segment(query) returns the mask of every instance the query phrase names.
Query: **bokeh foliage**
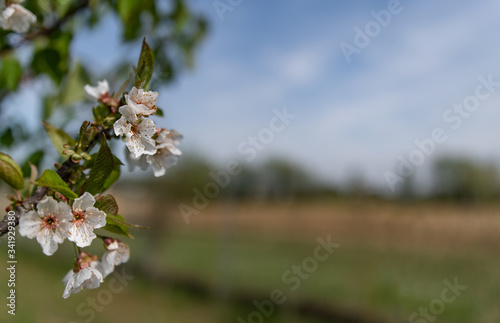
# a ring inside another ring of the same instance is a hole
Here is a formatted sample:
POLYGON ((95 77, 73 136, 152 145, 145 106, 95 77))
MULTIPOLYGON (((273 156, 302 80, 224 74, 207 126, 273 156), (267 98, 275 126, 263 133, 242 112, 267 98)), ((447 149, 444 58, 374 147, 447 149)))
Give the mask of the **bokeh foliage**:
MULTIPOLYGON (((106 77, 120 84, 134 73, 125 57, 107 68, 106 75, 101 75, 85 62, 76 61, 72 56, 72 42, 81 30, 96 28, 100 22, 113 16, 120 21, 121 44, 140 44, 145 36, 153 52, 155 60, 155 73, 150 84, 151 88, 173 81, 184 68, 193 66, 195 51, 207 32, 207 23, 205 19, 191 10, 185 0, 27 0, 23 5, 37 16, 37 22, 28 33, 20 35, 10 31, 0 30, 0 120, 5 120, 2 103, 12 94, 20 90, 20 86, 30 85, 37 81, 43 80, 44 87, 50 84, 40 101, 42 109, 39 117, 49 121, 58 110, 69 119, 74 114, 74 108, 84 100, 83 85, 90 83, 95 83, 98 78, 106 77)), ((30 136, 37 136, 42 127, 35 129, 24 129, 22 122, 11 124, 17 120, 10 120, 9 124, 0 121, 0 145, 4 150, 19 142, 25 141, 30 136)), ((133 81, 127 85, 132 86, 133 81)))

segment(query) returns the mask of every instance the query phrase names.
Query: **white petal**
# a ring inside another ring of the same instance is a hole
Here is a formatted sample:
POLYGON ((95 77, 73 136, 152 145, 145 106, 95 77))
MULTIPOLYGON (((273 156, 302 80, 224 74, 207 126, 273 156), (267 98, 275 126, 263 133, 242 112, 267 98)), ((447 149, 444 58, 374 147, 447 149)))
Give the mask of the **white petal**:
POLYGON ((98 269, 99 269, 104 279, 106 277, 114 271, 115 265, 115 258, 118 252, 117 250, 112 250, 114 251, 108 251, 103 255, 102 260, 98 269))
POLYGON ((30 27, 30 25, 36 22, 36 17, 33 13, 26 9, 22 6, 18 4, 12 4, 4 10, 2 14, 4 20, 1 26, 6 29, 10 29, 18 33, 24 33, 28 31, 30 27))
POLYGON ((96 236, 93 232, 93 228, 84 222, 74 224, 70 227, 68 240, 75 242, 77 246, 83 248, 91 245, 92 240, 96 238, 96 236))
POLYGON ((57 220, 58 218, 59 223, 63 223, 68 222, 71 220, 72 220, 73 216, 71 211, 71 207, 67 204, 63 202, 59 202, 58 205, 58 210, 56 214, 57 220))
POLYGON ((91 227, 96 228, 100 228, 105 226, 106 224, 106 214, 102 211, 94 207, 90 207, 85 210, 86 218, 83 220, 91 227))
POLYGON ((84 86, 84 91, 88 98, 93 99, 94 99, 98 100, 100 97, 99 91, 97 87, 93 87, 87 84, 87 85, 84 86))
POLYGON ((138 158, 136 158, 133 154, 129 152, 128 148, 126 148, 126 150, 125 154, 129 171, 133 171, 136 165, 137 166, 141 168, 141 170, 145 170, 147 169, 149 164, 148 163, 145 156, 143 155, 138 158))
POLYGON ((116 256, 115 257, 115 263, 113 264, 118 265, 124 263, 125 263, 129 260, 130 254, 130 249, 128 245, 122 242, 120 242, 118 243, 119 247, 118 252, 116 256))
POLYGON ((132 136, 126 139, 126 144, 129 149, 129 151, 133 154, 134 158, 139 158, 142 154, 152 155, 156 153, 156 148, 155 143, 153 139, 149 137, 145 137, 137 134, 133 134, 132 136))
POLYGON ((39 231, 36 237, 37 241, 41 246, 44 254, 48 256, 52 255, 56 252, 58 248, 58 244, 53 238, 54 234, 51 230, 47 228, 44 228, 40 231, 39 231))
POLYGON ((128 99, 126 95, 127 101, 127 106, 131 108, 131 109, 135 115, 144 115, 146 116, 151 114, 151 111, 145 105, 141 104, 137 104, 137 103, 133 101, 128 99))
POLYGON ((146 109, 143 114, 148 115, 154 114, 156 111, 156 104, 158 96, 158 93, 153 91, 148 91, 146 92, 142 89, 138 89, 134 87, 129 93, 128 98, 128 102, 133 102, 139 105, 143 105, 146 109))
POLYGON ((84 86, 84 90, 86 94, 89 98, 99 100, 101 97, 109 92, 109 86, 107 80, 102 80, 104 81, 98 81, 98 85, 95 87, 93 87, 89 85, 88 84, 84 86))
POLYGON ((87 289, 95 289, 99 287, 101 282, 103 281, 103 277, 102 275, 97 269, 93 268, 86 268, 84 269, 89 269, 92 273, 91 277, 82 283, 82 287, 86 288, 87 289))
POLYGON ((85 192, 82 196, 74 200, 73 209, 75 211, 83 211, 90 207, 94 206, 95 201, 94 197, 88 192, 85 192))
POLYGON ((123 105, 125 106, 121 106, 119 109, 120 114, 129 122, 134 123, 134 124, 138 122, 138 119, 134 110, 131 106, 127 105, 123 105))
POLYGON ((76 273, 75 274, 71 269, 63 279, 63 283, 67 284, 63 293, 63 298, 66 299, 70 296, 71 293, 75 293, 74 282, 76 273))
POLYGON ((67 283, 71 278, 74 274, 73 270, 70 270, 65 276, 62 280, 63 283, 66 284, 67 284, 67 283))
POLYGON ((116 135, 118 136, 125 135, 130 132, 130 124, 128 124, 125 118, 126 117, 122 117, 114 123, 113 127, 116 135))
POLYGON ((98 85, 97 88, 99 89, 99 93, 102 95, 103 95, 109 92, 109 85, 106 79, 102 81, 98 81, 98 85))
POLYGON ((54 241, 55 241, 59 243, 65 242, 63 241, 68 238, 70 234, 70 228, 71 224, 70 223, 65 221, 66 222, 59 222, 59 223, 53 237, 54 241))
POLYGON ((70 275, 71 272, 67 274, 65 278, 67 281, 65 290, 63 294, 63 298, 68 298, 71 293, 76 293, 82 290, 82 288, 92 289, 97 288, 102 281, 102 275, 96 268, 88 267, 84 268, 78 272, 70 275))
POLYGON ((52 214, 54 215, 59 213, 59 206, 58 202, 54 199, 52 197, 48 196, 37 204, 37 209, 39 214, 43 217, 52 214))
POLYGON ((163 165, 162 161, 163 157, 158 154, 154 154, 156 155, 148 156, 146 157, 148 162, 151 164, 154 174, 155 177, 159 177, 164 175, 166 173, 166 169, 163 165))
POLYGON ((153 121, 149 119, 144 119, 138 127, 139 131, 142 136, 152 137, 156 132, 156 127, 153 121))
POLYGON ((31 239, 35 238, 37 234, 41 228, 43 223, 38 213, 34 211, 31 211, 24 214, 21 217, 19 221, 19 227, 18 231, 20 235, 31 239))

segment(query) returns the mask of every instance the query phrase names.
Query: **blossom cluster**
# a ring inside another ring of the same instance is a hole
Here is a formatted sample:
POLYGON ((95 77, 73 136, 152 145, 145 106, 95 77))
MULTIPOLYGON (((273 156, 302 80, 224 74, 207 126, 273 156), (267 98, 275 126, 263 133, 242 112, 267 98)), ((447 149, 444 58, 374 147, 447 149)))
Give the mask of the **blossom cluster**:
MULTIPOLYGON (((52 256, 66 240, 71 242, 75 250, 75 258, 73 267, 63 279, 65 285, 63 299, 84 289, 93 289, 99 287, 103 280, 114 271, 115 267, 128 261, 130 256, 129 245, 102 232, 130 237, 129 227, 146 228, 128 223, 118 212, 118 206, 112 194, 101 195, 120 178, 122 162, 112 153, 108 141, 114 138, 122 138, 127 148, 126 155, 130 169, 137 165, 144 169, 151 165, 155 176, 163 176, 167 169, 176 164, 181 152, 177 147, 182 139, 182 135, 174 130, 157 127, 152 119, 153 114, 163 115, 157 106, 158 92, 144 90, 152 76, 152 51, 144 38, 138 64, 134 87, 128 92, 124 92, 125 85, 116 93, 111 93, 107 80, 99 81, 97 86, 85 85, 83 89, 87 96, 98 101, 92 109, 93 121, 83 121, 76 138, 45 121, 43 125, 52 143, 65 160, 62 164, 55 163, 56 170, 46 169, 38 177, 38 168, 30 163, 31 175, 26 177, 22 168, 7 154, 0 153, 0 180, 4 181, 16 191, 16 195, 6 196, 11 202, 6 211, 14 210, 19 216, 19 234, 30 239, 36 239, 45 255, 52 256), (95 239, 102 240, 105 251, 100 257, 82 249, 90 246, 95 239), (98 152, 92 152, 98 146, 98 152), (29 181, 30 187, 24 187, 29 181)), ((36 20, 34 15, 20 5, 25 0, 0 0, 0 27, 25 33, 36 20)))
POLYGON ((24 0, 0 0, 0 27, 7 30, 12 30, 18 33, 25 33, 29 30, 30 26, 36 22, 36 16, 31 12, 25 8, 20 4, 24 2, 24 0))
MULTIPOLYGON (((19 223, 19 234, 30 239, 35 238, 42 248, 44 255, 51 256, 56 252, 59 244, 63 243, 66 239, 75 243, 78 248, 88 247, 97 236, 93 231, 106 225, 106 214, 94 206, 96 198, 86 191, 82 196, 74 200, 72 206, 63 201, 57 201, 49 195, 37 204, 37 210, 30 211, 21 216, 19 223)), ((70 293, 75 293, 84 288, 97 288, 106 276, 113 272, 115 266, 128 260, 129 256, 129 247, 117 239, 103 238, 107 251, 102 257, 102 261, 98 261, 96 256, 91 256, 84 252, 80 253, 74 267, 63 280, 67 285, 63 295, 64 299, 69 297, 70 293)))
MULTIPOLYGON (((125 95, 126 104, 119 107, 118 110, 122 117, 116 121, 113 127, 114 131, 117 136, 123 136, 128 150, 126 156, 131 170, 136 166, 140 166, 144 171, 150 164, 156 177, 163 176, 168 168, 176 164, 178 158, 182 153, 177 147, 182 139, 182 135, 174 130, 161 129, 156 127, 154 123, 149 117, 153 115, 157 112, 156 101, 157 103, 158 93, 153 91, 146 91, 133 87, 129 93, 125 95)), ((102 102, 106 102, 109 97, 109 86, 107 81, 103 80, 95 88, 88 85, 84 87, 87 96, 102 102)))

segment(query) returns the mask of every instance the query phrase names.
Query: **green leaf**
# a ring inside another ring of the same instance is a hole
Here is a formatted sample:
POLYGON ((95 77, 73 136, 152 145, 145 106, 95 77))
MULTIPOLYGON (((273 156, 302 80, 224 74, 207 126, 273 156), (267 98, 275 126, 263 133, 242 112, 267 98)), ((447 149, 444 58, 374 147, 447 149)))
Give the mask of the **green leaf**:
POLYGON ((108 215, 106 216, 106 220, 107 224, 102 228, 105 230, 121 235, 131 238, 133 238, 133 237, 129 232, 128 226, 125 224, 125 220, 124 219, 121 215, 117 214, 118 215, 108 215))
POLYGON ((118 213, 118 206, 114 197, 110 194, 105 194, 107 195, 100 196, 96 201, 94 205, 96 208, 104 212, 108 216, 116 216, 118 213))
POLYGON ((74 139, 72 137, 62 130, 44 121, 42 121, 45 129, 48 134, 51 141, 54 146, 61 155, 64 150, 66 150, 63 145, 67 144, 73 147, 76 143, 74 139))
POLYGON ((154 58, 153 53, 151 49, 144 38, 136 72, 135 83, 135 87, 139 89, 143 89, 147 88, 147 86, 153 74, 154 62, 154 58))
POLYGON ((19 165, 8 155, 0 153, 0 178, 4 181, 10 186, 17 190, 21 190, 24 186, 23 174, 21 169, 19 165))
POLYGON ((3 146, 10 147, 14 142, 14 137, 12 132, 12 128, 8 127, 4 133, 0 135, 0 142, 3 146))
POLYGON ((163 110, 157 107, 156 115, 162 117, 164 116, 164 114, 163 110))
POLYGON ((42 150, 37 150, 29 156, 24 164, 23 163, 22 169, 23 175, 24 173, 27 177, 32 175, 31 174, 31 168, 29 164, 29 163, 33 164, 36 168, 39 168, 42 158, 43 160, 44 155, 44 151, 42 150))
POLYGON ((68 31, 64 31, 61 29, 56 29, 51 35, 47 42, 41 42, 35 43, 36 47, 31 66, 36 75, 41 74, 45 74, 52 78, 53 81, 59 84, 68 70, 68 61, 70 50, 69 46, 72 39, 72 32, 68 31))
POLYGON ((185 5, 183 1, 179 0, 175 0, 175 6, 172 13, 172 18, 175 23, 175 29, 178 31, 182 30, 182 29, 188 21, 189 19, 189 12, 185 5))
POLYGON ((90 82, 90 80, 87 73, 82 65, 77 63, 65 80, 62 89, 59 94, 59 102, 63 105, 70 105, 75 102, 83 100, 85 97, 84 86, 90 82))
POLYGON ((68 186, 55 171, 47 169, 42 174, 35 182, 37 185, 42 186, 48 187, 57 191, 66 197, 73 199, 78 198, 78 195, 71 190, 68 186))
POLYGON ((97 123, 102 123, 105 118, 110 114, 109 107, 103 104, 101 104, 93 108, 93 114, 94 118, 97 123))
POLYGON ((0 72, 0 75, 2 82, 6 88, 12 91, 16 90, 22 75, 22 71, 21 66, 17 59, 14 57, 10 56, 2 59, 2 68, 0 72))
POLYGON ((121 171, 120 166, 124 164, 118 159, 118 158, 114 156, 114 167, 111 173, 110 173, 103 186, 103 191, 105 191, 113 185, 119 178, 121 174, 121 171))
POLYGON ((36 74, 39 74, 43 73, 49 75, 55 82, 59 83, 62 78, 62 72, 58 68, 59 63, 62 59, 61 55, 57 50, 50 48, 46 48, 35 52, 31 65, 36 74))
POLYGON ((105 136, 103 139, 101 145, 94 163, 89 175, 89 179, 86 185, 86 191, 94 195, 103 191, 105 182, 110 175, 114 168, 114 157, 106 142, 105 136))
POLYGON ((121 18, 124 23, 129 23, 133 19, 138 19, 137 15, 138 11, 141 11, 141 6, 142 0, 117 0, 117 10, 121 18))

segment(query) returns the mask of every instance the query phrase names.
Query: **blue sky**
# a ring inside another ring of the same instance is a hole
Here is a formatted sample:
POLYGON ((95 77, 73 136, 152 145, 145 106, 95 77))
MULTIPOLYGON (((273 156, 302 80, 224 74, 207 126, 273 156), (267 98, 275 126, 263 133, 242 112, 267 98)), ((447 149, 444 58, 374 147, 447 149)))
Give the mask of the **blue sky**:
POLYGON ((347 62, 340 48, 342 42, 353 44, 355 26, 363 29, 373 18, 370 12, 388 9, 388 1, 296 1, 282 2, 244 1, 221 20, 210 1, 192 1, 212 21, 212 30, 198 57, 197 68, 191 73, 183 76, 178 84, 167 90, 166 104, 174 108, 173 122, 187 134, 186 142, 208 152, 221 162, 237 155, 237 144, 266 125, 272 116, 271 109, 285 106, 298 115, 284 131, 276 135, 259 157, 263 159, 275 154, 285 156, 300 163, 317 175, 335 181, 343 180, 354 173, 361 174, 371 183, 386 190, 385 171, 395 171, 399 155, 406 156, 416 148, 414 141, 429 138, 434 128, 441 127, 448 133, 447 142, 436 144, 435 150, 419 168, 423 174, 430 160, 441 154, 466 154, 482 159, 498 158, 500 143, 494 136, 499 118, 500 93, 495 93, 487 100, 457 129, 451 129, 442 116, 445 111, 474 93, 478 77, 493 74, 493 79, 500 79, 500 44, 495 35, 500 28, 500 4, 495 1, 478 1, 473 3, 464 1, 401 1, 400 10, 360 54, 353 55, 351 63, 347 62), (200 117, 198 123, 185 115, 200 117))
MULTIPOLYGON (((447 140, 436 145, 435 150, 418 169, 423 174, 433 158, 445 154, 465 154, 484 160, 499 158, 500 140, 495 137, 500 117, 500 88, 479 106, 456 130, 443 120, 444 112, 474 93, 481 76, 500 80, 500 40, 497 35, 500 28, 500 2, 492 0, 476 1, 400 1, 400 9, 360 53, 352 55, 349 64, 340 49, 341 42, 353 44, 356 26, 362 29, 374 19, 370 11, 387 10, 389 1, 345 1, 295 0, 275 2, 267 1, 243 1, 220 18, 211 1, 191 0, 191 6, 208 17, 211 27, 208 36, 198 52, 195 70, 182 74, 175 84, 160 89, 159 105, 166 111, 167 118, 158 122, 163 126, 181 131, 186 136, 182 146, 187 151, 199 151, 221 165, 231 158, 243 159, 237 149, 239 144, 269 125, 274 109, 280 110, 285 106, 298 116, 262 150, 254 162, 263 161, 272 156, 282 156, 302 165, 313 174, 330 181, 342 181, 353 174, 361 175, 370 183, 386 190, 385 172, 396 170, 399 156, 407 156, 416 149, 414 141, 429 138, 434 128, 446 130, 447 140)), ((139 49, 118 47, 118 19, 110 17, 95 31, 83 31, 76 39, 73 49, 75 58, 92 62, 96 69, 103 68, 118 55, 129 55, 135 62, 139 49)))

